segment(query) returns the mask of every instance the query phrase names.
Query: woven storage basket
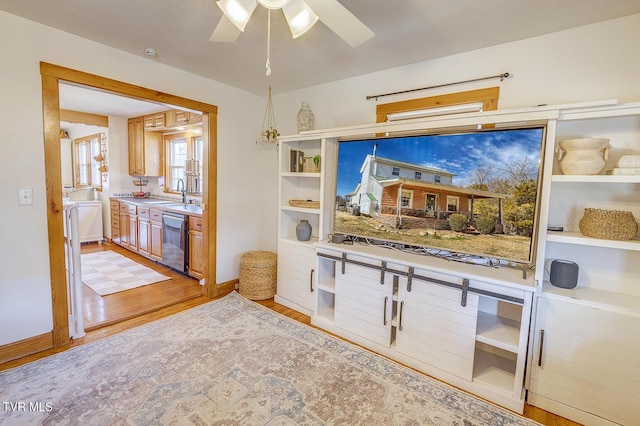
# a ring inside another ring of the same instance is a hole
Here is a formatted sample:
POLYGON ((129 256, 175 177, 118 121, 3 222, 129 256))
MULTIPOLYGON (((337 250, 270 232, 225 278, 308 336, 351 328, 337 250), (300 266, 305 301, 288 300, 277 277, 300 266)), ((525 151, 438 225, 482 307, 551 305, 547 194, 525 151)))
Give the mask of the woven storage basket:
POLYGON ((319 208, 320 206, 320 202, 318 201, 306 200, 299 200, 291 199, 293 200, 289 200, 289 204, 294 207, 313 208, 319 208))
POLYGON ((632 213, 628 211, 606 210, 601 209, 585 208, 584 215, 579 223, 579 228, 582 234, 589 237, 614 240, 629 240, 635 237, 638 230, 638 225, 632 213))
POLYGON ((277 274, 277 257, 275 253, 264 251, 252 251, 242 255, 240 259, 239 293, 243 296, 252 300, 261 300, 268 299, 274 296, 276 290, 277 274))

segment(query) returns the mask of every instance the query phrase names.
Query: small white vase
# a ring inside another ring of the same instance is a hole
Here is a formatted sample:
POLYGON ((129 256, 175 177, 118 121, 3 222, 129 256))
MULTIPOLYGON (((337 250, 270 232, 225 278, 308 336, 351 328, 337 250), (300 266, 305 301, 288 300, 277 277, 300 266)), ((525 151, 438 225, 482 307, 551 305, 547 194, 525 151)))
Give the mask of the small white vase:
POLYGON ((604 168, 611 146, 608 139, 604 138, 584 138, 582 139, 573 139, 560 141, 556 150, 562 173, 566 175, 596 175, 604 168))
POLYGON ((310 107, 309 102, 302 102, 302 106, 297 115, 298 132, 310 130, 314 130, 314 115, 310 107))

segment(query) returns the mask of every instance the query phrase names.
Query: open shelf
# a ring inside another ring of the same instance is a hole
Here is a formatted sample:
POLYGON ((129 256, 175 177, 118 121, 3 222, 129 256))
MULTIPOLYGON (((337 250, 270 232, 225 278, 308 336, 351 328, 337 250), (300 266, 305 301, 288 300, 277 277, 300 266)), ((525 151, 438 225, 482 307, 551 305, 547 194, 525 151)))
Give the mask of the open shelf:
POLYGON ((515 320, 480 311, 479 310, 477 322, 476 341, 500 348, 509 352, 518 353, 519 348, 520 322, 515 320))
POLYGON ((627 250, 640 251, 640 239, 636 238, 629 240, 622 241, 618 240, 609 240, 587 237, 578 232, 559 232, 551 231, 547 233, 547 242, 555 242, 588 246, 610 248, 627 250))
POLYGON ((319 178, 322 176, 321 173, 317 172, 282 172, 281 175, 282 177, 311 178, 319 178))
POLYGON ((559 182, 576 183, 580 182, 593 183, 640 183, 640 176, 622 175, 552 175, 552 182, 559 182))
POLYGON ((318 283, 318 288, 327 292, 331 293, 335 293, 335 281, 334 277, 329 277, 325 279, 318 283))
POLYGON ((640 296, 637 296, 615 292, 598 289, 587 288, 578 286, 572 289, 561 288, 554 286, 549 282, 545 281, 542 287, 542 294, 546 297, 562 300, 568 298, 575 302, 578 302, 584 305, 596 308, 614 309, 623 312, 635 315, 640 315, 640 296))
POLYGON ((496 353, 497 349, 490 351, 484 350, 481 345, 477 345, 474 358, 474 364, 473 381, 480 383, 507 393, 513 393, 514 390, 516 365, 515 354, 512 358, 510 353, 496 353))
POLYGON ((317 303, 316 316, 332 321, 334 320, 335 300, 335 294, 332 292, 325 291, 319 288, 317 294, 317 303))
POLYGON ((313 208, 297 207, 286 205, 285 206, 281 206, 281 210, 286 211, 313 214, 320 214, 320 209, 318 208, 313 208))

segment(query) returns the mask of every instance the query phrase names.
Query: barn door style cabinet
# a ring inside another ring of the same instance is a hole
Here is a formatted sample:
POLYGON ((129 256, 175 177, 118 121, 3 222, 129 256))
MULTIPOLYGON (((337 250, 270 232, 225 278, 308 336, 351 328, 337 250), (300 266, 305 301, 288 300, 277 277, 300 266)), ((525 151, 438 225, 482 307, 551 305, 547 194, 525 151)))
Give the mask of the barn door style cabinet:
POLYGON ((537 268, 538 287, 534 322, 530 340, 531 354, 528 382, 528 403, 584 424, 637 424, 640 414, 640 291, 640 240, 636 237, 625 241, 584 237, 580 232, 579 223, 585 208, 631 211, 636 219, 640 218, 640 175, 609 175, 605 172, 614 168, 622 155, 640 155, 640 104, 605 105, 561 111, 557 120, 550 123, 545 191, 549 201, 542 204, 543 216, 551 226, 563 226, 563 232, 541 230, 538 264, 546 266, 537 268), (596 175, 563 175, 553 151, 562 140, 575 138, 609 138, 611 147, 603 171, 596 175), (550 262, 556 258, 575 262, 579 268, 577 286, 573 288, 560 288, 549 283, 550 262))
POLYGON ((317 246, 317 280, 316 303, 312 320, 313 324, 433 376, 518 412, 522 412, 524 401, 523 385, 531 304, 534 290, 532 278, 522 279, 522 271, 484 268, 478 274, 473 265, 459 264, 453 271, 447 260, 406 254, 368 246, 355 245, 348 249, 343 245, 320 242, 317 246))

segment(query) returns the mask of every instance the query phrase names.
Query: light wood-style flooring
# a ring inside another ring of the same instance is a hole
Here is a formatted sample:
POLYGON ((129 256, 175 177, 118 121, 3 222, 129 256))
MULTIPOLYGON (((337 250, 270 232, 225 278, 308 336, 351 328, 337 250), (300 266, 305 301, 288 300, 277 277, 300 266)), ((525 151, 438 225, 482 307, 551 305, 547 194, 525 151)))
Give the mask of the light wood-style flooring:
MULTIPOLYGON (((88 330, 86 336, 75 340, 66 345, 5 363, 0 365, 0 371, 19 366, 68 349, 72 347, 92 342, 121 332, 211 301, 205 296, 200 293, 196 294, 188 283, 183 283, 184 290, 180 291, 167 293, 167 298, 174 300, 170 305, 159 295, 150 295, 138 294, 134 297, 126 297, 122 296, 111 301, 99 301, 93 297, 84 299, 95 314, 91 317, 95 322, 92 330, 88 330), (144 312, 138 315, 133 315, 134 311, 144 312), (182 297, 186 299, 182 301, 177 301, 182 297)), ((545 425, 554 426, 580 426, 579 424, 532 406, 525 405, 524 416, 545 425)), ((257 303, 299 322, 310 325, 310 317, 277 303, 271 298, 257 303)), ((135 260, 159 272, 176 274, 174 285, 181 280, 180 277, 187 278, 151 261, 147 264, 141 261, 142 257, 134 257, 135 260)), ((114 245, 102 247, 83 247, 83 252, 92 250, 111 249, 127 256, 126 250, 114 245)), ((155 287, 158 283, 146 287, 155 287)))
POLYGON ((84 254, 99 251, 112 250, 164 275, 171 277, 172 279, 105 296, 101 296, 83 284, 83 312, 86 332, 108 325, 113 324, 195 298, 202 296, 204 287, 199 285, 199 281, 174 271, 167 267, 123 248, 115 244, 106 243, 100 244, 99 243, 82 245, 80 253, 84 254))

